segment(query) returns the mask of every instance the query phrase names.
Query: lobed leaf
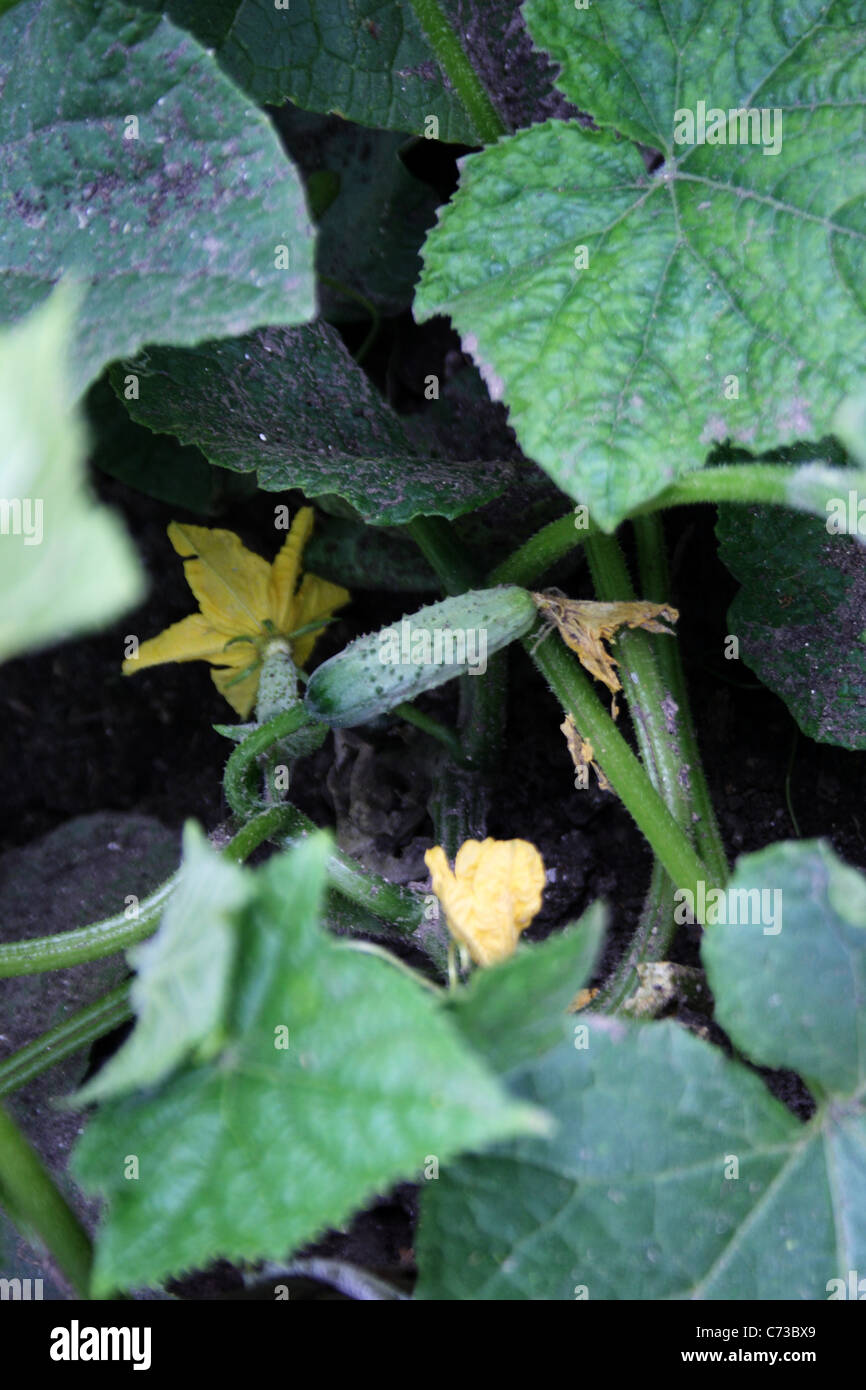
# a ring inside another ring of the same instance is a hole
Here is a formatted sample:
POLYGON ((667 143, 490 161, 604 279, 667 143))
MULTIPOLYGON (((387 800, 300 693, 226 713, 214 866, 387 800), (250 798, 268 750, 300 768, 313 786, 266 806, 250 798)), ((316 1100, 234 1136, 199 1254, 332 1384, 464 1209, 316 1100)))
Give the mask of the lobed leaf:
POLYGON ((314 315, 313 238, 301 185, 265 115, 254 110, 203 47, 164 18, 108 0, 31 0, 0 17, 0 322, 11 322, 44 299, 50 286, 65 272, 86 289, 76 332, 74 383, 82 391, 107 363, 154 342, 192 344, 209 337, 242 333, 262 323, 296 324, 314 315), (286 246, 286 270, 277 247, 286 246))
POLYGON ((579 11, 553 0, 539 0, 526 11, 533 38, 563 64, 559 85, 599 122, 662 151, 665 160, 650 172, 637 147, 607 129, 592 132, 574 123, 546 122, 463 159, 460 188, 426 241, 416 317, 449 314, 497 399, 505 400, 520 446, 607 531, 675 479, 701 466, 712 446, 727 439, 756 451, 828 433, 838 403, 861 382, 864 317, 861 266, 866 228, 866 19, 859 4, 805 0, 781 13, 772 0, 742 6, 726 0, 685 0, 677 6, 614 0, 579 11), (781 146, 769 156, 760 144, 676 144, 677 111, 696 111, 697 101, 725 110, 751 109, 782 113, 781 146))
POLYGON ((105 1104, 90 1123, 74 1155, 74 1170, 89 1190, 102 1192, 110 1202, 97 1247, 94 1295, 150 1284, 220 1256, 236 1260, 281 1258, 328 1227, 338 1225, 379 1191, 422 1170, 431 1155, 443 1162, 457 1151, 544 1125, 537 1109, 509 1099, 422 987, 393 965, 329 939, 317 925, 324 898, 329 839, 321 835, 269 863, 258 875, 259 894, 244 923, 227 1046, 219 1059, 176 1074, 155 1091, 105 1104), (138 1181, 127 1180, 124 1167, 130 1154, 138 1158, 138 1181))

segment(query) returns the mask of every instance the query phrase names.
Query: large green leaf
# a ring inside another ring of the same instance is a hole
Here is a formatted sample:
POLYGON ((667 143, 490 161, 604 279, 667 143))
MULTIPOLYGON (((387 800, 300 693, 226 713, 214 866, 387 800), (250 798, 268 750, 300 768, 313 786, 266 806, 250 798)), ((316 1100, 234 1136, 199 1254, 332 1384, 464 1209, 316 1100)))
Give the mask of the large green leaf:
POLYGON ((743 5, 726 0, 683 0, 677 7, 614 0, 579 11, 556 0, 536 0, 527 11, 533 37, 563 63, 559 86, 600 122, 662 150, 663 164, 650 173, 638 148, 607 130, 593 132, 573 123, 545 123, 464 160, 460 189, 426 242, 417 316, 449 313, 497 398, 505 399, 521 446, 607 530, 677 477, 700 466, 711 446, 727 438, 756 451, 826 433, 841 398, 862 378, 865 302, 860 268, 866 231, 866 19, 862 4, 804 0, 781 13, 772 0, 743 5), (712 107, 781 111, 782 147, 770 156, 759 144, 676 144, 677 110, 695 110, 700 100, 712 107))
POLYGON ((465 989, 458 991, 451 1003, 454 1016, 465 1037, 500 1074, 545 1054, 560 1041, 569 1026, 567 1008, 587 980, 600 950, 606 913, 602 903, 594 903, 578 922, 538 944, 521 946, 515 955, 498 965, 475 971, 465 989))
POLYGON ((380 0, 288 0, 279 7, 269 0, 144 0, 147 8, 165 9, 176 23, 192 32, 213 49, 225 70, 259 102, 277 105, 288 100, 305 109, 336 113, 361 124, 424 135, 427 116, 438 117, 440 140, 477 144, 479 136, 457 95, 449 87, 409 3, 384 3, 380 0))
POLYGON ((793 1068, 820 1092, 848 1097, 858 1092, 860 1113, 866 1080, 864 1029, 866 1010, 866 877, 843 863, 825 841, 803 841, 775 844, 740 861, 727 889, 729 902, 737 894, 738 912, 726 908, 722 920, 706 929, 701 948, 720 1023, 748 1056, 761 1065, 793 1068), (751 893, 752 910, 745 914, 738 904, 746 902, 751 893))
POLYGON ((94 1288, 98 1297, 117 1287, 143 1286, 221 1255, 236 1259, 279 1258, 329 1225, 339 1224, 381 1188, 421 1171, 431 1155, 442 1161, 464 1148, 478 1147, 507 1134, 538 1130, 544 1120, 536 1109, 511 1101, 464 1043, 426 990, 393 965, 330 939, 316 926, 323 899, 329 842, 317 836, 259 871, 259 897, 243 925, 241 954, 227 1046, 219 1060, 181 1072, 155 1092, 115 1101, 99 1109, 75 1153, 74 1168, 86 1186, 103 1191, 110 1203, 97 1249, 94 1288), (138 1157, 138 1181, 124 1175, 128 1154, 138 1157))
MULTIPOLYGON (((740 640, 742 659, 787 705, 803 732, 816 740, 853 749, 866 748, 866 553, 857 534, 827 532, 829 521, 772 508, 722 506, 717 524, 721 558, 742 587, 729 608, 729 632, 740 640)), ((848 492, 842 491, 839 500, 848 511, 848 492)))
POLYGON ((242 473, 256 472, 260 488, 276 492, 298 487, 309 498, 333 493, 349 502, 365 520, 382 525, 404 524, 420 513, 456 517, 501 493, 508 479, 503 464, 453 463, 416 454, 399 419, 353 361, 335 330, 321 322, 294 329, 263 330, 246 337, 205 344, 196 349, 154 349, 141 359, 113 369, 112 378, 118 391, 130 373, 138 378, 139 398, 126 401, 133 418, 156 431, 175 434, 183 443, 195 443, 211 462, 242 473))
POLYGON ((237 915, 252 893, 252 878, 211 848, 195 822, 188 822, 184 831, 183 856, 180 877, 155 936, 127 952, 127 960, 138 972, 130 994, 137 1019, 133 1033, 96 1076, 75 1095, 76 1104, 85 1104, 156 1084, 192 1055, 214 1049, 220 1041, 237 944, 237 915))
POLYGON ((760 900, 745 926, 732 898, 705 932, 703 952, 720 1019, 735 1044, 760 1063, 799 1068, 821 1088, 818 1110, 805 1125, 770 1095, 757 1075, 672 1021, 634 1024, 590 1013, 573 1017, 574 1038, 508 1075, 515 1092, 550 1111, 558 1126, 551 1140, 511 1140, 484 1156, 461 1158, 425 1190, 416 1247, 421 1273, 419 1297, 444 1299, 822 1299, 866 1261, 866 1137, 864 1051, 866 1012, 866 880, 838 863, 824 846, 783 845, 740 860, 731 887, 781 890, 784 910, 780 919, 776 899, 760 900))
POLYGON ((0 331, 0 594, 0 660, 109 622, 141 600, 143 579, 136 555, 119 520, 89 497, 84 480, 84 427, 69 386, 69 354, 72 340, 74 295, 58 290, 49 301, 13 328, 0 331))
POLYGON ((225 512, 234 500, 252 495, 257 489, 255 478, 238 476, 209 464, 197 449, 183 446, 169 435, 157 436, 131 419, 105 374, 91 387, 86 398, 86 417, 94 441, 89 455, 91 464, 123 484, 169 504, 208 517, 225 512))
POLYGON ((417 1295, 423 1298, 569 1300, 585 1287, 590 1299, 731 1298, 818 1296, 825 1252, 815 1238, 820 1198, 810 1185, 817 1168, 798 1151, 803 1126, 767 1093, 759 1079, 674 1023, 628 1024, 593 1015, 576 1025, 588 1028, 588 1048, 578 1049, 567 1038, 541 1060, 509 1076, 516 1093, 547 1108, 558 1124, 553 1139, 511 1142, 486 1155, 461 1159, 425 1190, 416 1249, 421 1277, 417 1295), (740 1179, 725 1181, 726 1155, 739 1157, 740 1179), (787 1266, 790 1283, 779 1281, 787 1266), (780 1227, 790 1243, 786 1253, 780 1227))
POLYGON ((0 19, 0 224, 0 321, 14 320, 45 297, 50 285, 65 271, 88 286, 78 330, 74 368, 76 385, 82 390, 106 363, 152 342, 194 343, 208 337, 241 333, 261 323, 292 324, 308 320, 315 311, 312 234, 301 185, 265 115, 257 112, 221 71, 213 56, 168 20, 109 0, 29 0, 0 19))

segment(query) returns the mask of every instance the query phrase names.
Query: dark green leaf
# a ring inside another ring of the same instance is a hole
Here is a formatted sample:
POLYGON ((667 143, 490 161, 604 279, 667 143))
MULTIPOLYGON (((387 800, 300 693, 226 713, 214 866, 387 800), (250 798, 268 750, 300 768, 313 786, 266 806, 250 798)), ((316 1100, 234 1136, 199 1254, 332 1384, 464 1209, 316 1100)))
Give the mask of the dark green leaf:
MULTIPOLYGON (((739 639, 742 658, 761 680, 784 700, 803 731, 816 740, 853 749, 866 748, 866 553, 857 535, 828 532, 831 516, 825 521, 775 508, 722 506, 717 525, 721 558, 742 587, 728 610, 729 633, 739 639)), ((844 492, 838 500, 848 513, 848 495, 844 492)))
POLYGON ((103 472, 132 488, 172 505, 208 517, 219 515, 232 497, 256 491, 255 480, 239 477, 209 464, 197 449, 183 446, 169 436, 155 436, 147 429, 133 422, 106 378, 102 377, 88 392, 86 406, 93 442, 90 461, 103 472))
POLYGON ((399 156, 406 137, 384 131, 378 131, 313 113, 288 108, 280 112, 276 121, 293 159, 307 180, 308 195, 330 196, 317 227, 317 256, 322 314, 335 323, 369 318, 369 310, 347 291, 364 296, 381 315, 394 315, 409 307, 421 267, 420 249, 425 233, 434 221, 438 198, 433 189, 411 176, 399 156), (328 177, 327 195, 323 194, 322 181, 328 177))
POLYGON ((297 487, 310 498, 333 493, 347 500, 365 520, 382 525, 404 524, 420 513, 456 517, 501 492, 505 484, 500 464, 456 463, 417 456, 399 419, 350 357, 337 333, 323 322, 295 329, 263 330, 247 337, 205 344, 195 350, 155 349, 136 362, 112 369, 116 390, 130 373, 139 378, 139 398, 126 402, 133 418, 154 430, 174 434, 184 443, 195 443, 211 462, 242 473, 256 472, 260 487, 274 493, 297 487))
POLYGON ((215 51, 224 69, 259 102, 277 105, 288 100, 307 110, 336 113, 361 124, 424 135, 427 117, 435 114, 439 123, 438 139, 473 144, 479 138, 456 94, 449 89, 409 3, 383 5, 381 0, 288 0, 278 8, 272 0, 167 0, 149 0, 149 8, 165 8, 177 24, 190 30, 215 51))

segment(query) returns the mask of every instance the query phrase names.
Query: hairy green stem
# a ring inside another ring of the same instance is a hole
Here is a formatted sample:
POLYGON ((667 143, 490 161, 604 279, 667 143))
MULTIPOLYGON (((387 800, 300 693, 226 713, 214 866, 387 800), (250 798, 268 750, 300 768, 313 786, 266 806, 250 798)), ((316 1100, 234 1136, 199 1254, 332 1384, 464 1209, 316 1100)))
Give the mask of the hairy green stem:
MULTIPOLYGON (((622 628, 617 637, 616 648, 621 677, 642 759, 651 779, 680 825, 690 834, 690 801, 673 709, 666 701, 666 691, 660 676, 649 634, 643 630, 622 628)), ((596 594, 600 601, 633 601, 635 596, 622 551, 615 537, 598 533, 587 541, 587 554, 596 594)), ((659 641, 676 641, 662 636, 659 641)))
POLYGON ((600 534, 600 528, 590 520, 585 527, 576 528, 574 514, 569 514, 545 525, 495 568, 489 575, 487 583, 492 585, 513 583, 525 587, 532 587, 546 571, 571 551, 586 542, 590 536, 600 534))
MULTIPOLYGON (((633 726, 645 768, 679 825, 693 839, 688 781, 680 744, 677 710, 670 704, 657 662, 657 647, 676 644, 662 641, 652 645, 646 631, 623 629, 617 640, 618 659, 633 726)), ((635 968, 636 963, 660 959, 666 954, 675 934, 674 912, 676 883, 661 869, 660 873, 655 862, 648 891, 632 941, 611 978, 605 995, 609 1008, 617 1007, 637 988, 639 981, 635 968)), ((634 601, 635 596, 622 551, 616 538, 600 533, 587 541, 588 562, 599 601, 634 601)))
POLYGON ((423 516, 414 518, 408 525, 407 530, 441 581, 448 595, 459 595, 477 586, 479 577, 465 550, 447 519, 434 516, 423 516))
MULTIPOLYGON (((500 758, 505 719, 505 705, 507 690, 507 653, 498 653, 491 657, 483 675, 463 675, 460 682, 461 696, 460 733, 462 755, 460 761, 468 764, 478 772, 488 771, 497 765, 500 758)), ((446 593, 458 596, 482 582, 476 568, 448 520, 438 517, 417 517, 408 525, 409 532, 441 580, 446 593)), ((455 825, 466 817, 458 802, 463 794, 455 788, 455 801, 449 813, 442 799, 446 789, 441 788, 434 800, 437 815, 449 816, 455 825)), ((486 814, 478 816, 483 803, 481 792, 472 794, 470 817, 480 832, 486 823, 486 814)))
MULTIPOLYGON (((327 868, 328 882, 331 887, 404 934, 411 934, 424 920, 424 898, 417 892, 394 884, 380 876, 365 870, 354 860, 336 847, 330 857, 327 868)), ((286 820, 278 842, 285 850, 292 847, 318 831, 318 827, 297 808, 285 803, 281 808, 286 814, 286 820)))
POLYGON ((488 658, 486 671, 479 675, 464 674, 461 681, 461 735, 465 761, 469 767, 479 772, 490 772, 499 764, 505 725, 505 703, 507 691, 507 651, 501 651, 488 658))
POLYGON ((73 930, 50 936, 0 945, 0 978, 39 973, 81 964, 120 952, 153 933, 177 883, 179 871, 177 871, 139 904, 136 916, 130 919, 124 911, 98 922, 73 930))
POLYGON ((273 717, 237 745, 228 759, 224 773, 224 791, 231 810, 239 820, 244 821, 262 810, 261 778, 257 759, 275 744, 312 722, 303 704, 299 702, 296 706, 273 717))
POLYGON ((506 133, 506 128, 448 20, 438 0, 410 0, 410 4, 434 54, 467 112, 482 142, 489 145, 506 133))
MULTIPOLYGON (((800 462, 796 465, 754 462, 701 468, 685 475, 632 512, 630 518, 663 510, 672 506, 715 502, 791 506, 792 483, 810 464, 800 462)), ((862 472, 830 469, 825 460, 817 457, 812 463, 824 471, 824 478, 817 481, 814 502, 819 511, 823 507, 827 481, 826 474, 832 472, 833 480, 841 487, 855 486, 858 479, 863 480, 862 472)), ((796 490, 808 493, 808 484, 802 481, 796 490)))
POLYGON ((683 829, 676 821, 639 760, 599 702, 578 662, 562 643, 552 637, 537 644, 537 637, 524 638, 524 645, 564 709, 571 713, 581 734, 591 742, 596 760, 674 883, 696 895, 698 881, 710 882, 708 871, 683 829))
POLYGON ((0 1199, 15 1223, 25 1230, 33 1230, 46 1247, 80 1298, 88 1298, 93 1255, 89 1237, 37 1154, 5 1109, 0 1105, 0 1199))
POLYGON ((489 786, 487 777, 482 773, 468 768, 440 765, 435 771, 428 809, 433 822, 435 842, 443 847, 447 858, 453 861, 460 846, 468 839, 485 839, 489 805, 489 786))
MULTIPOLYGON (((694 830, 697 846, 711 873, 714 887, 723 887, 728 880, 729 866, 701 757, 678 642, 661 642, 657 648, 657 657, 664 683, 678 710, 678 738, 683 765, 687 768, 694 830)), ((643 597, 655 602, 665 602, 670 592, 670 578, 661 516, 657 514, 636 518, 634 524, 643 597)))
MULTIPOLYGON (((847 495, 848 489, 866 486, 866 476, 862 471, 830 469, 820 457, 812 462, 822 471, 810 485, 802 476, 808 465, 801 463, 794 468, 786 464, 750 463, 703 468, 688 474, 633 510, 629 519, 635 521, 675 506, 714 503, 760 504, 792 507, 792 491, 796 491, 799 506, 807 506, 821 516, 826 505, 826 495, 831 484, 837 486, 841 495, 847 495), (801 474, 801 480, 795 489, 794 479, 801 474)), ((512 583, 531 588, 553 564, 600 530, 590 519, 586 527, 575 529, 575 516, 570 513, 545 526, 496 567, 487 578, 489 584, 512 583)))
POLYGON ((456 732, 436 719, 417 709, 413 703, 403 702, 395 707, 393 712, 411 724, 435 738, 447 748, 455 762, 461 762, 464 755, 460 740, 456 732))
POLYGON ((19 1049, 0 1063, 0 1097, 27 1084, 37 1076, 113 1030, 133 1016, 129 983, 123 983, 99 999, 75 1012, 62 1022, 19 1049))
POLYGON ((655 857, 649 886, 636 929, 619 961, 601 987, 591 1007, 606 1012, 616 1012, 639 987, 641 982, 636 968, 639 964, 666 959, 677 928, 673 913, 672 881, 659 860, 655 857))
MULTIPOLYGON (((129 920, 125 911, 84 927, 50 936, 0 945, 0 978, 40 973, 93 961, 125 950, 153 933, 176 886, 181 870, 177 871, 139 904, 136 916, 129 920)), ((284 820, 283 807, 273 807, 250 822, 221 850, 225 857, 237 860, 245 859, 264 839, 273 838, 284 820)))

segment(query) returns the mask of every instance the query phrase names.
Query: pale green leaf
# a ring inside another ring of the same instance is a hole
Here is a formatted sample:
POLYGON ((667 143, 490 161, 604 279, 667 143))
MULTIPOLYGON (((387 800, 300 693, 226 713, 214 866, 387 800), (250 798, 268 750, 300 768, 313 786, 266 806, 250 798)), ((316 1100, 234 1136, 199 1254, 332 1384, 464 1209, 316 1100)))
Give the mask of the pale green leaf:
POLYGON ((740 860, 729 889, 767 892, 745 912, 740 896, 714 901, 702 945, 719 1021, 742 1051, 759 1064, 797 1069, 815 1084, 820 1105, 805 1124, 772 1097, 757 1074, 671 1021, 634 1024, 591 1013, 572 1017, 573 1037, 507 1075, 515 1093, 549 1111, 558 1125, 552 1138, 511 1140, 485 1155, 462 1158, 425 1190, 417 1246, 420 1298, 487 1300, 659 1299, 812 1300, 847 1296, 850 1271, 866 1267, 866 1047, 866 881, 820 844, 777 845, 740 860))
POLYGON ((45 298, 51 284, 65 272, 86 286, 73 365, 75 386, 81 391, 107 363, 153 342, 194 343, 206 338, 241 333, 263 323, 295 324, 314 315, 313 240, 301 184, 268 121, 226 77, 211 54, 166 19, 110 0, 29 0, 0 18, 0 323, 14 320, 45 298))
POLYGON ((237 943, 237 914, 253 892, 251 876, 213 850, 196 824, 188 821, 184 831, 183 858, 180 876, 155 937, 127 952, 127 959, 137 972, 130 996, 137 1019, 133 1031, 116 1055, 74 1096, 75 1104, 87 1104, 155 1085, 193 1055, 200 1055, 220 1043, 237 943))
POLYGON ((137 603, 143 595, 143 579, 137 557, 118 518, 90 498, 84 477, 85 429, 69 384, 75 295, 59 290, 48 302, 12 329, 0 330, 0 593, 0 660, 106 624, 137 603))
POLYGON ((843 863, 824 840, 779 843, 740 858, 720 906, 721 919, 704 930, 702 953, 720 1024, 744 1053, 760 1065, 791 1068, 823 1091, 841 1096, 862 1093, 866 1087, 866 876, 843 863))
POLYGON ((181 1072, 152 1093, 108 1103, 92 1120, 75 1154, 74 1167, 83 1183, 110 1199, 97 1250, 94 1286, 98 1297, 117 1287, 147 1285, 220 1256, 234 1259, 283 1258, 396 1181, 420 1174, 431 1155, 444 1163, 458 1151, 545 1126, 537 1109, 512 1101, 466 1046, 430 994, 398 967, 327 937, 316 924, 323 902, 329 843, 325 836, 312 838, 259 871, 259 897, 246 916, 227 1046, 219 1060, 181 1072), (124 1177, 125 1155, 139 1159, 139 1181, 124 1177))
POLYGON ((522 944, 514 955, 496 966, 474 971, 466 987, 456 993, 452 1003, 454 1017, 464 1036, 500 1074, 548 1052, 579 1020, 566 1011, 587 980, 600 950, 606 913, 602 903, 594 903, 579 921, 540 943, 522 944))
POLYGON ((743 6, 726 0, 686 0, 674 7, 609 0, 586 11, 544 0, 527 11, 532 37, 563 63, 562 89, 600 122, 657 147, 666 157, 651 173, 637 147, 612 133, 556 121, 533 127, 463 160, 460 188, 426 242, 417 317, 449 313, 496 399, 504 399, 521 446, 607 530, 677 477, 701 466, 712 446, 727 439, 756 451, 827 434, 839 403, 861 378, 865 330, 862 271, 866 197, 866 18, 859 4, 805 0, 782 11, 769 0, 743 6), (767 143, 676 144, 676 110, 695 108, 699 99, 726 111, 739 108, 782 112, 781 146, 767 126, 767 143))

